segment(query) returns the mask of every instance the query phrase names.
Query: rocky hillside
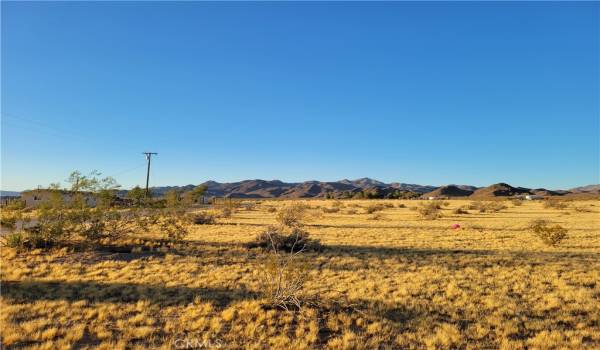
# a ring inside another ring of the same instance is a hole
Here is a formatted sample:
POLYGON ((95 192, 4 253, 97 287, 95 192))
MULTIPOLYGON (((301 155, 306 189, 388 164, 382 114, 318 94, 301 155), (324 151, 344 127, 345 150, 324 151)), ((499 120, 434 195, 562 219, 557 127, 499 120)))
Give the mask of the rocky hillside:
POLYGON ((451 185, 446 185, 448 186, 443 186, 436 189, 423 195, 422 198, 435 197, 446 197, 450 198, 457 197, 466 197, 471 195, 475 191, 467 187, 463 186, 451 185))
MULTIPOLYGON (((567 191, 561 190, 550 190, 542 188, 533 189, 521 187, 514 187, 505 183, 499 183, 486 187, 479 188, 468 185, 448 185, 440 187, 401 183, 386 183, 368 178, 362 178, 354 180, 343 180, 331 182, 309 181, 294 183, 288 183, 278 180, 246 180, 238 182, 224 183, 213 181, 208 181, 203 184, 207 186, 206 196, 241 198, 317 198, 321 197, 344 198, 409 198, 446 197, 450 198, 465 197, 480 199, 499 197, 506 197, 533 194, 544 196, 596 196, 600 195, 600 185, 592 185, 578 188, 567 191)), ((186 186, 168 186, 151 188, 154 195, 160 197, 170 190, 175 189, 182 192, 188 191, 196 186, 188 185, 186 186)))

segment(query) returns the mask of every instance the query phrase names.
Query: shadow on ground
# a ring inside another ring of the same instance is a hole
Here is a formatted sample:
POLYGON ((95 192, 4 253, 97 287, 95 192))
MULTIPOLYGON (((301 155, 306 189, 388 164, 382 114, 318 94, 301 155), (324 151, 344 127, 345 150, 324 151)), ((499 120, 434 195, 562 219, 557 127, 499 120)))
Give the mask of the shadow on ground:
POLYGON ((28 303, 43 300, 62 300, 72 302, 78 301, 99 302, 116 302, 129 303, 143 300, 162 306, 185 305, 191 303, 197 297, 204 301, 211 301, 215 306, 223 308, 236 301, 257 298, 256 293, 242 289, 208 288, 194 288, 183 286, 169 287, 157 285, 121 283, 103 283, 92 281, 79 281, 75 282, 61 281, 2 281, 2 297, 14 303, 28 303))

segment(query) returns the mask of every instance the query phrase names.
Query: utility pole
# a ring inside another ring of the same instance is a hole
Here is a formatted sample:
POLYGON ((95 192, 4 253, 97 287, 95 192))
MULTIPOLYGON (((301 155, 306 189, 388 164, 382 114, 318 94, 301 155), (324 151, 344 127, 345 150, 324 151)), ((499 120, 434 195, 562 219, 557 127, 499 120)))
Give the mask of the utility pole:
POLYGON ((159 153, 153 152, 143 152, 142 155, 143 153, 146 157, 147 161, 147 176, 146 180, 145 197, 148 198, 149 196, 149 181, 150 169, 151 159, 152 155, 156 155, 159 153))

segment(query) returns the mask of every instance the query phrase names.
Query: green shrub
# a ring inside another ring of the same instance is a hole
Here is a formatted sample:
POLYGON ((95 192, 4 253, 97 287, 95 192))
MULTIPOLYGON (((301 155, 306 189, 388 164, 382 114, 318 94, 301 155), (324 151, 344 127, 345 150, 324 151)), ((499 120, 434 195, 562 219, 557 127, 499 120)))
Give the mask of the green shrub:
POLYGON ((25 238, 25 233, 21 231, 17 232, 14 232, 7 235, 5 239, 6 239, 6 246, 13 248, 20 248, 24 246, 25 238))
POLYGON ((530 223, 530 228, 534 233, 537 236, 546 244, 552 246, 556 246, 562 242, 567 236, 568 230, 557 224, 552 225, 550 221, 543 219, 536 219, 530 223))

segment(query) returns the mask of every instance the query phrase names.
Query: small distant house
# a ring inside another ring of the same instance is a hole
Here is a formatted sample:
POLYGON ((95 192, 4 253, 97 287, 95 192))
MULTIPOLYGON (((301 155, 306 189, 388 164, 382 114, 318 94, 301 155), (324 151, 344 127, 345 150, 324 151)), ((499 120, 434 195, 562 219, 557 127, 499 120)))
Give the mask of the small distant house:
POLYGON ((435 196, 430 196, 429 195, 428 200, 436 200, 439 198, 435 196))
POLYGON ((25 203, 26 207, 30 207, 35 208, 44 203, 50 202, 57 193, 62 197, 62 201, 67 205, 73 202, 77 195, 83 196, 83 198, 87 206, 94 207, 96 206, 97 198, 92 192, 75 192, 66 190, 44 189, 38 189, 21 192, 21 198, 25 203))
POLYGON ((526 195, 525 198, 527 200, 540 200, 544 198, 543 196, 539 195, 532 194, 530 195, 526 195))

